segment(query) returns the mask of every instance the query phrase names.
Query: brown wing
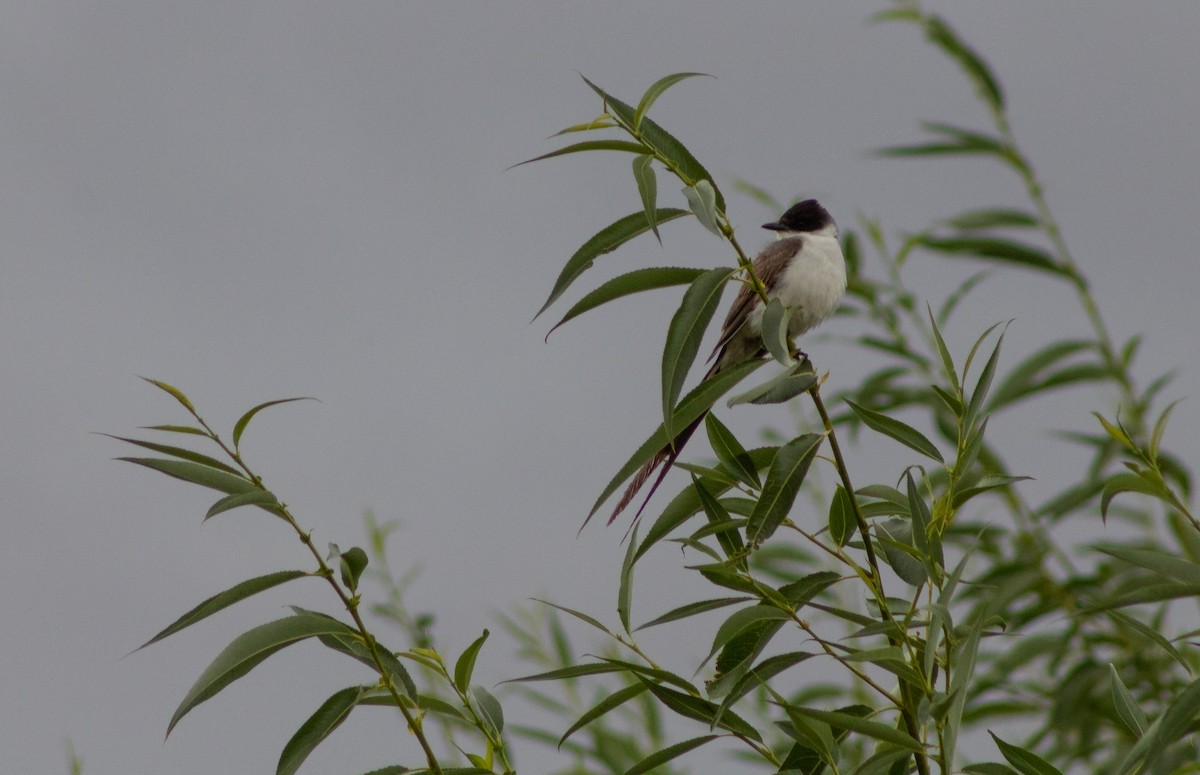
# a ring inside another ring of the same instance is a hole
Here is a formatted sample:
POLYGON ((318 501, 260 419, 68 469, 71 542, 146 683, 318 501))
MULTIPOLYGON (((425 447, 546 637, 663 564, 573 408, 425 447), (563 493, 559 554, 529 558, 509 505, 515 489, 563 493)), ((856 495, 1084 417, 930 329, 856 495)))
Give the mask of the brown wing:
MULTIPOLYGON (((792 257, 800 251, 803 243, 803 237, 792 237, 772 243, 759 254, 753 262, 754 273, 769 290, 776 284, 792 257)), ((756 303, 760 301, 759 296, 749 284, 743 284, 728 313, 723 325, 720 338, 710 356, 711 361, 729 343, 745 323, 756 303)))

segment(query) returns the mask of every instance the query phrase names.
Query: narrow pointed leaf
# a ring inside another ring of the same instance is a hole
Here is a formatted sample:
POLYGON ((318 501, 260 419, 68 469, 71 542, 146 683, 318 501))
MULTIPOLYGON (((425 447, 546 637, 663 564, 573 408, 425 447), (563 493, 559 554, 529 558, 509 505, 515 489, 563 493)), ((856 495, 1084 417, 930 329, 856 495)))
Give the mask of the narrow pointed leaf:
POLYGON ((931 308, 927 303, 927 312, 943 369, 943 373, 950 381, 955 394, 961 393, 961 389, 955 365, 935 319, 931 308))
POLYGON ((703 226, 717 236, 722 236, 714 189, 708 180, 700 180, 695 185, 685 187, 682 191, 692 212, 703 226))
POLYGON ((311 397, 291 397, 293 398, 280 399, 269 401, 258 405, 247 411, 235 424, 232 434, 233 443, 235 448, 239 446, 240 440, 246 428, 255 415, 262 410, 272 406, 299 401, 308 400, 317 400, 311 397))
POLYGON ((762 493, 746 527, 746 537, 751 544, 757 546, 770 537, 787 516, 808 470, 820 446, 823 436, 816 434, 805 434, 780 447, 772 463, 762 493))
POLYGON ((593 140, 573 144, 556 150, 524 161, 514 165, 510 169, 538 161, 565 155, 583 152, 607 150, 625 152, 636 154, 645 154, 649 149, 642 144, 619 140, 593 140))
POLYGON ((836 545, 840 547, 845 545, 854 534, 856 527, 852 503, 846 490, 840 484, 836 490, 830 504, 828 519, 830 535, 836 545))
POLYGON ((990 731, 988 732, 996 743, 1005 759, 1023 775, 1062 775, 1061 771, 1055 768, 1039 756, 1023 748, 1007 743, 990 731))
POLYGON ((726 402, 729 407, 746 403, 757 405, 763 405, 783 403, 809 391, 818 381, 810 361, 802 361, 765 382, 731 398, 726 402))
POLYGON ((559 136, 567 134, 611 128, 618 126, 608 115, 602 115, 590 121, 569 126, 555 133, 553 136, 559 136))
POLYGON ((193 405, 184 393, 176 387, 164 382, 150 378, 142 377, 142 379, 155 386, 172 396, 192 414, 195 415, 195 410, 193 405))
POLYGON ((652 165, 654 157, 650 155, 642 155, 634 158, 632 165, 632 170, 643 205, 647 221, 656 238, 661 245, 661 237, 658 231, 655 218, 657 197, 657 185, 656 174, 652 165))
POLYGON ((1169 502, 1170 498, 1169 491, 1162 485, 1132 473, 1116 474, 1104 484, 1101 502, 1102 517, 1106 518, 1111 501, 1119 494, 1129 492, 1135 492, 1151 496, 1169 502))
POLYGON ((721 465, 745 484, 753 488, 762 487, 756 468, 742 445, 730 430, 711 412, 705 418, 706 431, 711 446, 721 465))
POLYGON ((762 338, 768 352, 776 361, 786 367, 794 365, 796 361, 791 354, 788 339, 788 325, 791 313, 777 297, 771 299, 764 311, 762 319, 762 338))
POLYGON ((229 465, 207 455, 185 448, 108 434, 99 434, 114 439, 177 458, 197 463, 229 473, 240 477, 241 475, 237 470, 229 465))
POLYGON ((621 567, 617 607, 619 619, 626 633, 630 632, 630 612, 632 604, 633 586, 633 575, 635 560, 635 551, 638 544, 637 535, 639 526, 635 524, 632 529, 624 559, 621 567))
POLYGON ((1036 228, 1040 226, 1040 222, 1036 215, 1026 211, 1011 209, 996 208, 966 211, 943 221, 946 225, 957 230, 969 231, 974 230, 984 230, 1000 228, 1036 228))
POLYGON ((940 16, 932 15, 924 17, 925 32, 929 40, 937 45, 949 56, 954 59, 974 83, 978 93, 995 111, 1002 111, 1004 107, 1004 97, 1000 84, 984 61, 972 50, 940 16))
POLYGON ((913 526, 911 522, 902 520, 893 520, 877 525, 879 541, 888 564, 904 582, 919 587, 928 580, 928 572, 925 564, 916 557, 913 548, 913 526))
POLYGON ((208 432, 200 428, 189 426, 184 426, 172 424, 160 424, 162 425, 145 426, 141 426, 142 429, 201 436, 208 437, 208 432))
POLYGON ((185 481, 214 489, 228 494, 243 493, 258 489, 252 482, 245 478, 204 464, 188 461, 152 458, 119 457, 118 460, 137 464, 185 481))
POLYGON ((829 711, 786 705, 787 711, 828 724, 832 727, 846 729, 899 747, 915 753, 923 752, 923 745, 905 732, 898 729, 894 726, 866 719, 845 712, 829 711))
POLYGON ((735 612, 726 619, 717 630, 709 653, 702 663, 706 663, 715 654, 734 639, 741 635, 759 628, 765 623, 781 622, 790 618, 790 613, 770 605, 764 605, 760 604, 744 608, 735 612))
POLYGON ((562 744, 575 732, 595 720, 601 717, 622 704, 646 691, 648 684, 640 682, 623 688, 610 694, 583 714, 567 730, 559 740, 558 745, 561 749, 562 744))
MULTIPOLYGON (((534 320, 554 303, 581 274, 592 266, 594 259, 615 250, 634 238, 650 230, 644 211, 640 211, 622 218, 595 234, 574 253, 561 271, 548 298, 535 315, 534 320)), ((687 210, 671 208, 657 209, 654 220, 658 225, 690 214, 687 210)))
POLYGON ((1177 555, 1153 550, 1111 546, 1099 546, 1097 550, 1135 566, 1147 569, 1154 573, 1188 584, 1200 584, 1200 564, 1190 562, 1177 555))
MULTIPOLYGON (((693 488, 700 500, 701 505, 710 524, 704 530, 713 529, 726 559, 733 557, 739 557, 743 554, 744 546, 737 528, 731 526, 718 530, 714 529, 715 525, 729 525, 734 522, 725 506, 710 492, 699 477, 693 475, 693 488)), ((698 541, 701 536, 697 534, 692 537, 698 541)))
POLYGON ((504 718, 501 704, 495 697, 482 686, 475 686, 470 689, 470 694, 485 725, 497 736, 503 732, 504 726, 504 718))
POLYGON ((240 601, 266 590, 295 579, 306 577, 309 573, 299 570, 277 572, 243 581, 207 599, 180 617, 138 648, 142 649, 190 626, 240 601))
POLYGON ((761 742, 761 736, 756 729, 731 711, 727 711, 718 720, 716 712, 719 706, 706 700, 639 679, 655 696, 668 709, 684 717, 703 722, 761 742))
POLYGON ((632 271, 611 279, 580 299, 547 334, 546 338, 559 327, 570 320, 584 313, 616 299, 640 292, 681 285, 689 285, 708 270, 680 267, 651 267, 632 271))
POLYGON ((677 743, 660 750, 642 759, 626 771, 624 775, 640 775, 656 768, 721 736, 718 735, 707 735, 677 743))
MULTIPOLYGON (((742 364, 723 370, 712 377, 703 381, 678 403, 672 423, 672 427, 685 427, 708 411, 717 400, 735 385, 762 365, 763 361, 748 361, 742 364)), ((661 423, 652 435, 638 449, 612 479, 598 498, 588 515, 589 520, 618 487, 670 441, 661 423)))
POLYGON ((707 74, 695 72, 681 72, 665 76, 657 81, 648 88, 640 100, 635 112, 633 126, 635 130, 639 129, 644 118, 649 109, 659 97, 670 87, 683 80, 697 76, 714 77, 707 74))
POLYGON ((988 395, 998 362, 1002 344, 1004 339, 1005 331, 1002 331, 998 338, 970 397, 963 422, 964 427, 972 429, 988 395))
POLYGON ((666 432, 669 437, 673 436, 672 420, 677 402, 688 373, 694 361, 707 328, 717 308, 727 280, 734 273, 734 269, 722 267, 710 270, 701 275, 690 285, 670 323, 662 360, 662 405, 666 432))
POLYGON ((612 634, 603 624, 593 617, 576 610, 572 609, 541 599, 532 598, 537 602, 550 606, 574 617, 611 636, 612 634))
POLYGON ((1149 722, 1145 714, 1138 705, 1120 677, 1115 667, 1109 662, 1111 695, 1118 716, 1136 738, 1141 738, 1149 727, 1149 722))
POLYGON ((923 239, 920 244, 926 248, 950 256, 994 260, 1026 268, 1039 270, 1062 276, 1069 276, 1069 272, 1058 265, 1053 257, 1040 248, 1004 239, 988 237, 947 237, 941 238, 929 236, 923 239))
POLYGON ((294 775, 313 750, 349 717, 350 713, 369 688, 355 686, 341 690, 329 697, 297 731, 285 746, 277 766, 276 775, 294 775))
POLYGON ((883 414, 859 405, 847 399, 846 402, 860 419, 870 428, 897 441, 914 450, 940 463, 944 463, 944 459, 935 445, 921 433, 907 424, 883 414))
POLYGON ((640 630, 666 623, 683 619, 731 605, 749 601, 753 598, 744 597, 730 597, 707 600, 690 603, 671 610, 664 614, 652 620, 641 625, 635 629, 640 630))
POLYGON ((206 520, 218 514, 244 506, 260 506, 274 515, 279 516, 279 512, 269 507, 278 505, 278 501, 275 495, 269 491, 256 489, 248 492, 232 494, 220 499, 211 506, 206 513, 204 519, 206 520))
POLYGON ((489 631, 484 629, 481 636, 474 641, 463 653, 455 663, 454 674, 454 683, 460 692, 465 693, 469 687, 478 654, 489 635, 489 631))
POLYGON ((214 696, 231 683, 245 675, 270 656, 284 647, 314 636, 338 634, 354 636, 353 631, 344 624, 328 617, 301 614, 277 620, 255 627, 233 640, 205 670, 189 690, 170 720, 167 731, 168 736, 176 724, 189 712, 198 705, 214 696))
POLYGON ((725 211, 725 202, 723 196, 713 182, 712 176, 684 145, 650 118, 645 115, 635 130, 636 110, 626 103, 606 92, 584 76, 585 83, 604 99, 607 110, 626 128, 638 136, 642 143, 655 150, 658 156, 670 164, 685 182, 692 184, 698 181, 708 181, 714 190, 717 208, 721 211, 725 211))

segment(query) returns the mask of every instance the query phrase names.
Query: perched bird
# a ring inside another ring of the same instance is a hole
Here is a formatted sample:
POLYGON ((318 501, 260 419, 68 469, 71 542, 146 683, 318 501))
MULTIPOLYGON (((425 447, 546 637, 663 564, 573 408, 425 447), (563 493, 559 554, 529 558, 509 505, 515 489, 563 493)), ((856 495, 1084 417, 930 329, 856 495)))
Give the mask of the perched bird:
MULTIPOLYGON (((793 205, 776 221, 762 226, 777 233, 777 240, 762 251, 753 261, 754 273, 765 287, 768 298, 778 298, 791 312, 787 333, 794 338, 808 332, 834 313, 846 288, 847 280, 845 262, 838 239, 839 231, 833 218, 814 198, 793 205)), ((721 335, 709 360, 715 361, 705 379, 726 368, 767 354, 762 335, 763 300, 750 283, 745 283, 735 298, 722 327, 721 335)), ((684 446, 703 419, 702 415, 681 431, 637 471, 608 520, 610 524, 630 503, 659 466, 663 466, 638 513, 638 517, 684 446)))

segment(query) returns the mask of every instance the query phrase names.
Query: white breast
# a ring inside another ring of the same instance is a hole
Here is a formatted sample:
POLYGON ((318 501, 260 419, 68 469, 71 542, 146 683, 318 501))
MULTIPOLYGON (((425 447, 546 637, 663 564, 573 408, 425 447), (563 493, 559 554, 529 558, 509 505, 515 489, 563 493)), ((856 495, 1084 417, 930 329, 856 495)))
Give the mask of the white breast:
MULTIPOLYGON (((771 297, 778 297, 792 312, 789 327, 789 336, 796 337, 814 328, 835 312, 846 288, 847 280, 844 258, 837 237, 821 234, 805 234, 801 251, 791 262, 770 294, 771 297)), ((758 304, 747 319, 747 333, 757 337, 761 335, 762 304, 758 304)))

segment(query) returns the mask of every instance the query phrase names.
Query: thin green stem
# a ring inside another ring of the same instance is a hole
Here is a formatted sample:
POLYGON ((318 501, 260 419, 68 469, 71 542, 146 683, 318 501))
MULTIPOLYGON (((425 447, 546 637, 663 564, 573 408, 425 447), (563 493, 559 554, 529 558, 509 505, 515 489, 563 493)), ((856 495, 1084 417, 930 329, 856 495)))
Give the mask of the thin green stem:
MULTIPOLYGON (((319 570, 317 575, 324 577, 341 601, 353 620, 356 628, 372 658, 382 685, 388 692, 421 746, 430 770, 436 775, 442 775, 443 770, 423 731, 421 718, 406 707, 402 696, 392 680, 383 662, 376 639, 366 626, 358 610, 359 598, 355 595, 350 595, 337 583, 333 572, 313 543, 310 533, 304 531, 284 503, 279 503, 275 507, 282 518, 294 529, 317 563, 319 570)), ((192 411, 192 415, 210 437, 246 474, 256 487, 265 490, 261 477, 254 473, 244 461, 237 450, 230 448, 196 412, 192 411)))

